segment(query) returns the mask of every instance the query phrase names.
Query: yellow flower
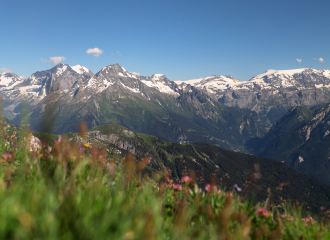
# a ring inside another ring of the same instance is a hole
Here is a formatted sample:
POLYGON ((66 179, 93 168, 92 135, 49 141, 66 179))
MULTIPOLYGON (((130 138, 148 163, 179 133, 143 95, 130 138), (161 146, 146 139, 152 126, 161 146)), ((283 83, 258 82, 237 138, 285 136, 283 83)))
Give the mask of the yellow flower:
POLYGON ((89 144, 84 144, 83 143, 84 147, 88 148, 89 146, 89 144))

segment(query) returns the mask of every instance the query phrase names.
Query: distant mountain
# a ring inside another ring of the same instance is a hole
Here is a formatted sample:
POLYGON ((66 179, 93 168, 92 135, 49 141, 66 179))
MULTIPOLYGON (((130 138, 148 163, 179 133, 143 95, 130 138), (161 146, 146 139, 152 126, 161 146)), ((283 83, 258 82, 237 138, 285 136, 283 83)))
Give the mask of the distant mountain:
POLYGON ((22 82, 23 80, 19 78, 16 74, 7 72, 0 74, 0 91, 3 91, 11 89, 16 85, 22 82))
POLYGON ((256 115, 252 111, 229 108, 217 102, 202 91, 190 86, 180 87, 174 82, 167 79, 165 75, 155 74, 150 77, 140 76, 129 72, 124 68, 117 64, 106 67, 85 81, 76 83, 67 91, 53 91, 39 103, 35 105, 31 114, 31 127, 40 132, 45 116, 55 121, 52 131, 53 133, 78 132, 78 122, 85 121, 89 128, 109 123, 122 125, 139 132, 155 135, 166 140, 181 143, 190 143, 202 141, 234 150, 243 150, 244 143, 252 137, 261 137, 265 133, 256 115))
POLYGON ((320 109, 312 111, 302 107, 293 107, 284 117, 277 121, 267 134, 262 140, 262 144, 255 149, 255 153, 260 156, 276 159, 307 174, 314 176, 326 183, 330 184, 330 166, 329 162, 330 156, 330 103, 320 109))
POLYGON ((16 74, 6 73, 0 75, 1 82, 0 83, 0 93, 4 102, 4 113, 7 118, 14 121, 18 125, 20 122, 19 115, 21 111, 21 105, 24 101, 33 107, 42 100, 50 93, 56 91, 67 91, 72 88, 73 85, 84 82, 87 79, 94 75, 92 72, 85 67, 78 65, 71 67, 69 65, 59 64, 49 70, 33 73, 29 78, 22 80, 16 74))
POLYGON ((201 79, 184 81, 176 81, 180 86, 189 84, 199 89, 205 89, 208 94, 227 106, 241 108, 247 108, 257 112, 264 121, 268 121, 269 126, 274 123, 288 111, 292 106, 313 106, 330 101, 330 70, 319 70, 303 68, 304 69, 282 70, 269 70, 261 74, 254 77, 250 80, 245 82, 241 82, 230 76, 212 76, 201 79))

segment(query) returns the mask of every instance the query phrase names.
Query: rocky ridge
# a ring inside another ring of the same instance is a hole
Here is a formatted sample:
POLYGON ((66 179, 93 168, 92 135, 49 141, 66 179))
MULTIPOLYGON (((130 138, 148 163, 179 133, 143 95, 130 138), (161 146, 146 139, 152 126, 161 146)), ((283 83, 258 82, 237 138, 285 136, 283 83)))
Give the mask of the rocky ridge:
MULTIPOLYGON (((192 143, 198 141, 204 141, 234 150, 243 149, 244 142, 253 137, 260 137, 265 133, 256 115, 250 111, 243 111, 229 108, 217 102, 203 91, 190 85, 180 86, 162 74, 155 74, 150 77, 134 74, 117 64, 107 66, 97 73, 89 77, 75 72, 70 66, 61 64, 42 74, 38 73, 34 74, 26 80, 19 87, 36 86, 31 91, 30 106, 31 126, 35 131, 61 133, 78 131, 78 122, 85 121, 89 128, 110 123, 123 125, 138 132, 155 135, 169 141, 181 143, 192 143), (52 123, 52 129, 43 126, 46 120, 52 123), (77 78, 64 77, 72 75, 77 78), (45 74, 48 81, 42 78, 45 74)), ((14 123, 20 124, 19 112, 16 104, 10 103, 10 96, 5 109, 17 115, 12 118, 14 123)), ((22 90, 17 87, 17 92, 22 90)))
POLYGON ((37 105, 41 101, 52 92, 59 91, 67 92, 76 84, 82 83, 87 79, 94 75, 92 72, 85 67, 78 65, 73 67, 63 64, 59 64, 48 70, 34 73, 28 79, 20 79, 16 74, 6 73, 0 75, 1 82, 0 83, 0 90, 4 103, 5 116, 10 120, 14 120, 15 116, 19 115, 21 111, 21 102, 28 102, 33 107, 37 105))
POLYGON ((250 81, 242 82, 229 76, 213 76, 195 80, 181 81, 176 81, 180 86, 189 84, 197 88, 206 90, 208 94, 227 106, 241 108, 247 108, 257 112, 264 121, 269 120, 269 127, 287 112, 292 106, 313 106, 330 101, 330 70, 321 70, 302 68, 304 69, 282 70, 275 70, 271 69, 261 74, 254 77, 250 81))

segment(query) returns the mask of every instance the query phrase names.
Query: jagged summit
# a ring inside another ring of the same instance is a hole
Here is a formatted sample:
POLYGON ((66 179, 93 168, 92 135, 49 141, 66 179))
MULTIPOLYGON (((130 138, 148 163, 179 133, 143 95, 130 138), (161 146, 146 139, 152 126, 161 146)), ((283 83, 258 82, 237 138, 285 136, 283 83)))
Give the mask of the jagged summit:
POLYGON ((83 66, 78 64, 79 65, 71 66, 71 68, 79 74, 83 74, 91 72, 87 67, 83 66))
MULTIPOLYGON (((281 70, 279 70, 269 69, 263 73, 253 77, 248 81, 257 82, 263 82, 265 79, 274 77, 291 78, 296 74, 300 74, 305 72, 313 70, 314 69, 302 68, 300 69, 281 70)), ((317 69, 316 71, 318 71, 317 69)))
MULTIPOLYGON (((20 110, 15 110, 19 105, 23 99, 27 100, 31 106, 35 106, 48 95, 53 92, 67 92, 76 84, 82 83, 87 79, 94 75, 91 71, 80 74, 69 66, 70 65, 60 63, 50 69, 33 73, 31 76, 25 79, 21 79, 15 74, 0 74, 0 94, 4 99, 4 110, 11 112, 10 117, 12 118, 19 114, 20 110), (3 87, 1 83, 5 83, 3 87)), ((74 66, 79 68, 80 70, 79 66, 74 66)))
POLYGON ((17 75, 13 73, 7 72, 5 72, 1 74, 0 73, 0 96, 2 97, 1 95, 4 95, 4 93, 1 93, 3 91, 8 92, 14 89, 15 87, 16 86, 23 82, 24 80, 22 79, 17 75))
POLYGON ((209 76, 204 78, 188 80, 186 81, 175 81, 177 84, 182 85, 189 84, 199 89, 204 89, 211 93, 215 93, 220 90, 224 90, 229 88, 235 85, 240 82, 240 81, 229 75, 225 76, 221 75, 212 75, 214 76, 209 76))
POLYGON ((163 74, 153 74, 151 77, 152 80, 157 80, 155 81, 159 80, 163 80, 168 78, 163 74))

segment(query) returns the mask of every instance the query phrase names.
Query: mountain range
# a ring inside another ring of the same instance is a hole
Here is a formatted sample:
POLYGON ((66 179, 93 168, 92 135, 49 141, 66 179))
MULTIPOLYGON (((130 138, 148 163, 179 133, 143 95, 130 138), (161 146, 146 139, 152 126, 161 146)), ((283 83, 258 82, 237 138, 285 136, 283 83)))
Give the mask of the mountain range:
POLYGON ((38 131, 44 131, 42 123, 46 117, 50 122, 54 121, 53 129, 48 129, 48 132, 61 133, 78 131, 78 122, 85 121, 89 128, 109 123, 122 125, 137 132, 155 135, 169 141, 181 143, 190 143, 201 141, 216 145, 233 150, 242 150, 245 142, 254 137, 261 137, 266 133, 256 114, 248 109, 243 110, 230 108, 220 103, 208 95, 206 91, 200 90, 190 85, 180 86, 174 82, 167 79, 165 75, 155 74, 150 77, 140 76, 129 72, 118 64, 107 66, 96 74, 79 74, 68 65, 60 64, 49 70, 36 73, 12 87, 10 85, 3 87, 5 116, 16 124, 20 124, 20 115, 22 99, 29 103, 28 113, 32 129, 38 131), (33 86, 27 90, 25 86, 33 86), (70 82, 66 86, 64 82, 70 82))
POLYGON ((85 100, 96 94, 100 93, 107 89, 113 89, 117 87, 112 85, 117 81, 114 79, 120 79, 122 87, 129 93, 134 93, 148 99, 150 96, 145 95, 145 91, 140 89, 140 85, 144 85, 163 95, 171 96, 177 99, 182 96, 182 93, 196 89, 204 93, 217 102, 223 103, 226 106, 241 109, 248 109, 257 113, 261 121, 266 126, 266 131, 293 106, 313 106, 330 101, 329 93, 330 83, 330 71, 312 69, 274 70, 270 69, 263 73, 254 77, 248 81, 242 82, 231 76, 225 76, 215 75, 198 79, 183 81, 171 81, 162 74, 155 74, 151 77, 145 77, 128 71, 117 64, 106 67, 95 75, 85 67, 78 65, 72 67, 68 65, 60 64, 49 70, 34 73, 28 79, 22 80, 16 75, 11 73, 7 73, 0 75, 0 91, 6 103, 6 116, 11 119, 20 112, 15 108, 24 94, 30 104, 35 105, 51 92, 58 90, 76 92, 85 81, 84 93, 88 93, 85 100))
POLYGON ((286 113, 292 106, 313 106, 330 101, 330 70, 321 70, 302 68, 303 69, 283 70, 275 70, 271 69, 261 74, 254 77, 248 81, 242 82, 230 76, 221 76, 217 75, 211 76, 205 78, 185 81, 175 81, 179 84, 184 85, 189 84, 197 88, 206 90, 208 94, 227 106, 239 108, 246 108, 251 110, 257 112, 261 119, 269 124, 270 126, 286 113))
POLYGON ((157 136, 163 140, 183 144, 192 144, 198 142, 203 142, 221 147, 228 150, 239 151, 279 160, 305 173, 312 175, 330 184, 329 150, 327 146, 329 127, 328 119, 329 107, 326 103, 330 102, 330 71, 310 69, 278 70, 269 70, 243 83, 230 76, 215 75, 204 78, 185 81, 172 81, 162 74, 155 74, 150 77, 133 73, 116 64, 105 67, 95 74, 81 65, 72 66, 60 64, 48 70, 34 73, 28 79, 21 79, 14 73, 4 73, 0 75, 0 91, 4 107, 4 116, 19 126, 23 115, 29 116, 31 129, 36 131, 60 134, 70 132, 78 132, 78 124, 82 121, 86 122, 89 129, 106 124, 119 124, 133 131, 157 136))

